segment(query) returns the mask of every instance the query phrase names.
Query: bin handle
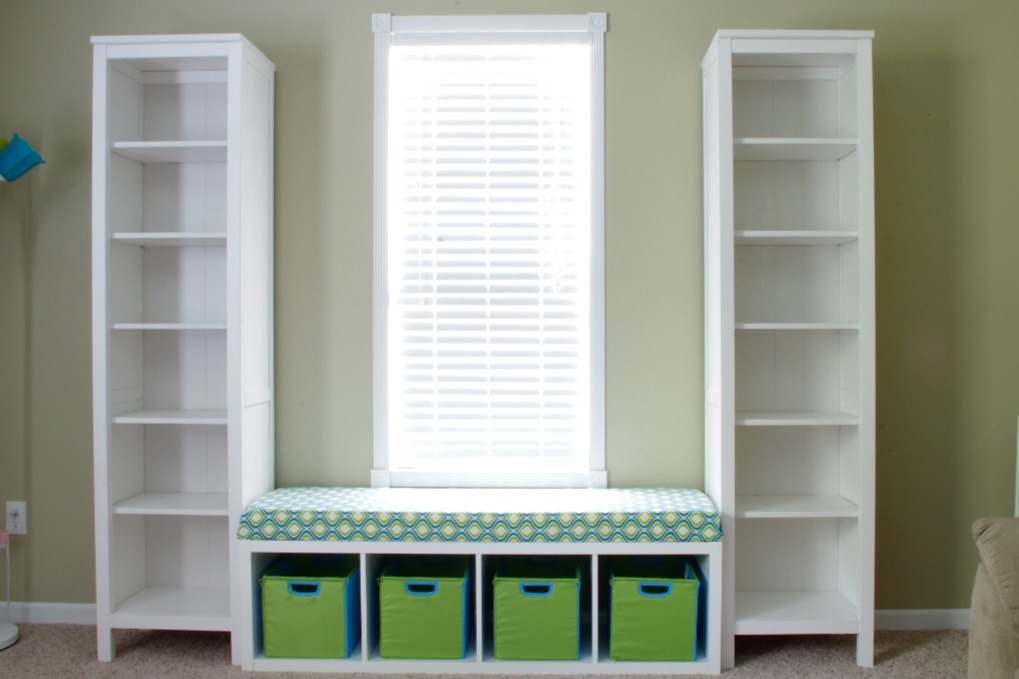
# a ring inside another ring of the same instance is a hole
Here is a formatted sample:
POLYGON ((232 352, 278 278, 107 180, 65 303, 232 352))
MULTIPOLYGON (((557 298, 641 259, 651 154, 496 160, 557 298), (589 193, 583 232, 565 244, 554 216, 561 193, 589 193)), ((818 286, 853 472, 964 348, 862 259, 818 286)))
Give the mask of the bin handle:
POLYGON ((638 583, 639 595, 646 597, 666 597, 671 593, 672 585, 667 583, 660 583, 643 582, 638 583))
POLYGON ((437 582, 431 581, 407 581, 405 584, 405 592, 410 595, 415 596, 431 596, 437 593, 437 582))
POLYGON ((530 582, 522 582, 519 586, 520 593, 526 596, 537 597, 547 597, 551 595, 553 588, 552 583, 530 582))
POLYGON ((320 591, 320 587, 321 583, 316 582, 298 581, 290 581, 287 586, 290 594, 297 596, 313 597, 318 595, 320 591))

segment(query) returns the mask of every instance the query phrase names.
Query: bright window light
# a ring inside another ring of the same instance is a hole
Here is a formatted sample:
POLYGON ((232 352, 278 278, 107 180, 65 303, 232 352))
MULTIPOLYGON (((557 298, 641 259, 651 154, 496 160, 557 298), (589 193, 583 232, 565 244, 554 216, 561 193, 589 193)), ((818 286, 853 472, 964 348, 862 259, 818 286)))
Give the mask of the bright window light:
POLYGON ((591 469, 593 410, 601 367, 595 371, 593 311, 601 304, 600 273, 594 276, 593 151, 592 53, 588 41, 496 39, 474 40, 462 34, 442 45, 419 39, 392 45, 388 51, 385 171, 377 180, 385 181, 384 324, 384 371, 385 445, 389 473, 437 475, 444 485, 501 485, 499 479, 564 475, 582 479, 591 469))

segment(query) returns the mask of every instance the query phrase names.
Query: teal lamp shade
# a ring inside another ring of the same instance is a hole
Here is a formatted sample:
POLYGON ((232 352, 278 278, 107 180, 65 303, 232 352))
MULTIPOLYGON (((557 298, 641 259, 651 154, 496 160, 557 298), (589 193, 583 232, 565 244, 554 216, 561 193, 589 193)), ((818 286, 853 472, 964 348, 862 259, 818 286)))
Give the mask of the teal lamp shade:
POLYGON ((0 149, 0 180, 10 182, 17 179, 26 172, 41 163, 45 162, 41 156, 23 139, 16 132, 10 141, 0 149))

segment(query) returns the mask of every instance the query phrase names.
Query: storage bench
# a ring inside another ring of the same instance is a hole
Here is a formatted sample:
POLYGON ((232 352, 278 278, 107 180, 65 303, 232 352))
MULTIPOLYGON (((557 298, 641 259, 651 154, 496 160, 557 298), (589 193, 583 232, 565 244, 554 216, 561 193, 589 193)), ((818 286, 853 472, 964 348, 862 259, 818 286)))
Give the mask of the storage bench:
POLYGON ((251 503, 242 515, 235 540, 246 572, 239 574, 253 584, 239 605, 241 664, 246 669, 285 671, 353 672, 611 674, 720 674, 721 590, 710 583, 721 583, 721 515, 704 493, 691 489, 423 489, 306 487, 277 489, 251 503), (346 659, 265 658, 263 647, 258 579, 275 559, 286 554, 345 554, 360 559, 361 642, 346 659), (707 610, 701 611, 697 653, 691 662, 614 661, 609 659, 606 588, 610 571, 608 559, 614 555, 647 555, 694 560, 705 577, 707 610), (379 576, 396 557, 409 554, 466 555, 472 559, 474 576, 469 593, 472 616, 467 652, 461 660, 382 659, 379 650, 379 576), (494 653, 492 613, 492 582, 501 558, 512 555, 576 556, 584 582, 578 659, 566 661, 497 660, 494 653))

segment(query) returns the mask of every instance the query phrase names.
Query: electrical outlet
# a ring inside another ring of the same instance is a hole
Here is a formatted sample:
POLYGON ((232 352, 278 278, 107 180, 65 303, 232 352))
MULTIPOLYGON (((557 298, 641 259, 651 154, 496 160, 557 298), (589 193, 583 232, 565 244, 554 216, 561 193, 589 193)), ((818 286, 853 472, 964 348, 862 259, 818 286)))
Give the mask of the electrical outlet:
POLYGON ((25 501, 8 501, 6 504, 6 528, 10 534, 18 534, 23 535, 27 534, 27 507, 25 501))

